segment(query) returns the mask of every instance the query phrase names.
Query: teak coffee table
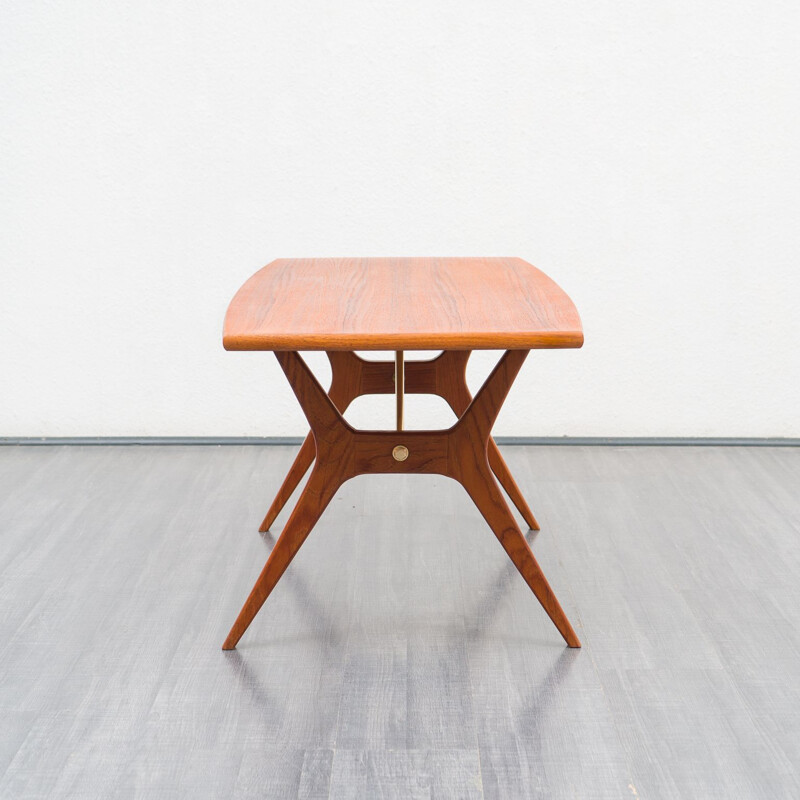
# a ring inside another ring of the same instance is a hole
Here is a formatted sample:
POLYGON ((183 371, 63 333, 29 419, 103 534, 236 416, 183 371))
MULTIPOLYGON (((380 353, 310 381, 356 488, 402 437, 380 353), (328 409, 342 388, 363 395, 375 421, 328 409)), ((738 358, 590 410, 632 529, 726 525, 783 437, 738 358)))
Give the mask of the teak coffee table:
POLYGON ((226 350, 273 350, 312 428, 259 529, 266 532, 312 463, 312 472, 261 573, 222 647, 233 650, 340 486, 356 475, 379 473, 439 473, 461 482, 526 582, 570 647, 581 645, 502 495, 495 475, 531 529, 539 527, 489 433, 530 348, 578 348, 584 343, 580 318, 570 298, 545 274, 519 258, 322 258, 276 260, 253 275, 237 292, 226 313, 223 341, 226 350), (444 398, 459 419, 449 430, 403 430, 403 393, 435 394, 444 398), (396 430, 366 431, 354 429, 342 416, 352 399, 364 394, 396 394, 396 430), (465 369, 471 350, 502 349, 505 353, 473 399, 466 384, 465 369), (327 394, 301 357, 300 350, 325 350, 332 366, 332 384, 327 394), (355 351, 395 350, 395 361, 373 361, 360 358, 355 351), (405 350, 443 351, 431 360, 405 361, 405 350))

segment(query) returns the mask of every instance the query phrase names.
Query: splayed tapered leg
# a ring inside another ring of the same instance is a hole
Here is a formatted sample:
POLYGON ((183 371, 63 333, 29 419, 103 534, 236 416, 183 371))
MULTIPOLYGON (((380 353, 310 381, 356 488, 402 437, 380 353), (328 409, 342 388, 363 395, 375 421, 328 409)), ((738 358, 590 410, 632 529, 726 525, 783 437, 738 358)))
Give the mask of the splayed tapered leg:
POLYGON ((230 650, 234 648, 300 548, 338 488, 338 483, 331 482, 330 476, 325 474, 323 470, 314 469, 298 502, 270 554, 269 558, 228 635, 223 646, 223 650, 230 650))
POLYGON ((448 473, 462 484, 524 579, 570 647, 580 647, 580 642, 536 560, 527 541, 521 532, 496 482, 489 464, 490 432, 509 390, 527 355, 527 351, 507 351, 485 382, 452 431, 448 452, 448 473))
POLYGON ((520 530, 509 509, 490 471, 487 463, 485 468, 465 472, 459 479, 498 539, 509 557, 569 646, 578 649, 581 644, 559 602, 543 573, 527 541, 520 530))
POLYGON ((513 477, 494 440, 490 438, 488 442, 488 458, 489 464, 496 477, 530 529, 538 531, 540 527, 513 477))
POLYGON ((259 528, 260 532, 267 532, 293 493, 314 460, 316 451, 313 436, 310 432, 303 443, 289 471, 259 528))

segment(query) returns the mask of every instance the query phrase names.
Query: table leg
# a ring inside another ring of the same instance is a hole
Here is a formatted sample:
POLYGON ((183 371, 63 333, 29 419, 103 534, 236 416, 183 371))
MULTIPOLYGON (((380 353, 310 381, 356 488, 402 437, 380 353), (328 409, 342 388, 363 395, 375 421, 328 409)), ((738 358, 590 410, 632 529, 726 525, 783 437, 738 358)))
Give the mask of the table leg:
POLYGON ((536 531, 541 530, 538 522, 528 505, 499 450, 494 440, 490 438, 488 444, 488 460, 491 469, 530 529, 536 531))
MULTIPOLYGON (((394 365, 387 362, 367 362, 352 352, 344 351, 330 351, 327 355, 331 364, 332 380, 328 395, 335 406, 341 414, 345 412, 352 401, 363 394, 374 392, 365 390, 364 365, 374 363, 381 363, 380 373, 375 376, 375 370, 371 370, 372 383, 377 381, 379 389, 388 385, 387 380, 393 380, 394 365)), ((313 434, 309 431, 291 467, 259 528, 260 532, 267 532, 294 492, 314 460, 316 451, 313 434)))
POLYGON ((260 533, 268 531, 280 512, 295 490, 315 458, 315 446, 313 436, 309 431, 300 449, 266 515, 259 528, 260 533))
POLYGON ((244 606, 240 612, 223 646, 225 650, 233 649, 273 589, 335 493, 338 485, 328 479, 321 469, 314 468, 299 500, 276 542, 263 569, 244 606))
POLYGON ((462 483, 522 576, 570 647, 581 647, 578 639, 510 511, 492 474, 489 458, 490 431, 513 381, 527 356, 527 351, 508 350, 453 427, 445 431, 361 431, 353 429, 343 418, 332 398, 323 389, 298 353, 279 351, 276 355, 309 421, 316 450, 316 464, 298 502, 224 644, 223 649, 234 648, 341 484, 359 474, 390 473, 436 473, 448 476, 462 483), (397 449, 404 451, 403 458, 398 460, 397 449))

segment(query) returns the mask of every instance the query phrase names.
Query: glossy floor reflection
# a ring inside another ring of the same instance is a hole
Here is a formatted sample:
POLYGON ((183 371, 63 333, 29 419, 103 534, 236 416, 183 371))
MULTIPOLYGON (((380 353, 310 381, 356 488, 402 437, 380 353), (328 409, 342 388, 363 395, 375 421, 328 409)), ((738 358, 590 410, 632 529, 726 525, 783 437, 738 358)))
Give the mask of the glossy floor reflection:
POLYGON ((506 447, 504 454, 543 527, 527 537, 585 646, 569 651, 459 485, 442 477, 364 477, 345 484, 235 651, 224 653, 219 648, 287 516, 285 510, 267 535, 255 530, 296 449, 289 447, 150 446, 146 447, 3 447, 0 455, 0 797, 595 798, 768 798, 800 796, 800 448, 506 447))

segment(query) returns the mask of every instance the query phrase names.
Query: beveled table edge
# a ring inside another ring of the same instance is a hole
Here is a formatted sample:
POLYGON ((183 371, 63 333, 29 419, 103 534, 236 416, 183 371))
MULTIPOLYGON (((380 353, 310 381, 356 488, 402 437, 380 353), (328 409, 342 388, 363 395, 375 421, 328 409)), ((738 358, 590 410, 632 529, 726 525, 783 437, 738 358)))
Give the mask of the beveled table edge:
POLYGON ((329 351, 412 350, 426 351, 451 350, 551 349, 580 348, 584 342, 583 330, 561 330, 556 332, 538 332, 508 334, 482 333, 422 333, 343 334, 239 335, 227 334, 223 336, 223 348, 229 351, 329 351))

